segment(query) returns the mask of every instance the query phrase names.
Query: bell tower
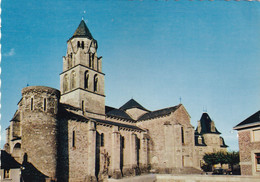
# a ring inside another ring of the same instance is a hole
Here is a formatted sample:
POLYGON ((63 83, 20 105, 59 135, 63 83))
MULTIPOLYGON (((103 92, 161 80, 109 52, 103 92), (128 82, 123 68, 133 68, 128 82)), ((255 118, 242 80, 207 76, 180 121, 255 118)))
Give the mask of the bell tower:
POLYGON ((105 75, 102 71, 102 57, 97 57, 97 51, 98 45, 96 41, 91 34, 83 19, 79 25, 72 37, 67 41, 67 51, 66 56, 63 57, 63 71, 60 75, 60 80, 61 102, 80 108, 81 108, 83 113, 98 114, 105 114, 105 105, 104 82, 104 77, 105 75))

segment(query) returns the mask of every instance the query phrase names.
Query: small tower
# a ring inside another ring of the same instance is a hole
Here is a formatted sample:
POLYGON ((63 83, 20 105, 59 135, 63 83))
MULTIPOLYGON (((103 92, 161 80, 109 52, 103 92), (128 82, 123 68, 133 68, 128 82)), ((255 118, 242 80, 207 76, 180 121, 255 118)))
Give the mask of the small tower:
POLYGON ((60 75, 60 79, 61 101, 63 103, 69 104, 76 107, 81 108, 83 113, 105 114, 105 106, 104 83, 104 73, 102 73, 102 57, 97 57, 97 49, 98 47, 97 42, 92 36, 83 19, 79 25, 72 37, 67 41, 67 51, 66 56, 63 57, 63 71, 60 75))
MULTIPOLYGON (((57 130, 58 122, 57 117, 60 94, 58 90, 48 87, 38 86, 31 86, 23 88, 22 93, 22 99, 19 108, 21 113, 22 133, 21 144, 24 160, 23 162, 27 162, 31 164, 44 175, 48 178, 56 180, 57 160, 57 149, 58 145, 57 138, 57 130)), ((29 169, 25 166, 26 170, 29 169)))

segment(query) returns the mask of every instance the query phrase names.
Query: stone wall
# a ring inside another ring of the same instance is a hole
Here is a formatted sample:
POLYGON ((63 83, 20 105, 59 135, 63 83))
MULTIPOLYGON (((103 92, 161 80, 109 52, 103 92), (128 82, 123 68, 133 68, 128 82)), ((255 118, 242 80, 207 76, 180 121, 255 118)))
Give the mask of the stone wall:
POLYGON ((23 162, 40 171, 42 174, 55 180, 56 179, 57 159, 57 115, 59 102, 60 92, 57 90, 52 88, 39 86, 30 86, 32 87, 27 87, 22 90, 22 103, 20 106, 21 114, 22 138, 21 142, 23 162))
POLYGON ((254 141, 253 138, 253 130, 251 129, 248 129, 244 130, 240 130, 238 131, 239 141, 239 149, 240 158, 241 174, 244 175, 255 175, 260 176, 260 170, 258 173, 256 170, 256 164, 255 157, 255 153, 260 153, 260 141, 254 141))

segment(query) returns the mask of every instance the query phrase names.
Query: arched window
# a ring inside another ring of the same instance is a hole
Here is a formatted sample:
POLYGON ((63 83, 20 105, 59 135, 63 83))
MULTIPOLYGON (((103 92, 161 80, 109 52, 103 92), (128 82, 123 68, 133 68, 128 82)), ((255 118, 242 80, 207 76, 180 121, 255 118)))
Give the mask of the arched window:
POLYGON ((94 92, 97 92, 98 90, 98 78, 96 74, 94 77, 94 92))
POLYGON ((100 142, 100 146, 104 146, 104 133, 101 134, 100 142))
POLYGON ((82 41, 81 46, 83 50, 84 48, 84 41, 82 41))
POLYGON ((64 92, 68 91, 68 77, 69 76, 65 75, 63 81, 63 90, 64 92))
POLYGON ((81 47, 80 46, 80 41, 78 41, 77 44, 77 48, 81 47))
POLYGON ((71 76, 71 89, 75 88, 76 86, 76 77, 75 79, 76 75, 75 71, 72 71, 71 76))
POLYGON ((92 64, 93 62, 92 67, 94 67, 94 59, 95 61, 94 57, 95 59, 95 54, 92 54, 92 64))
POLYGON ((88 88, 88 83, 89 85, 88 81, 89 83, 89 75, 87 70, 84 75, 84 87, 85 89, 88 88))
POLYGON ((14 149, 20 149, 21 148, 21 144, 20 143, 16 143, 14 146, 14 149))

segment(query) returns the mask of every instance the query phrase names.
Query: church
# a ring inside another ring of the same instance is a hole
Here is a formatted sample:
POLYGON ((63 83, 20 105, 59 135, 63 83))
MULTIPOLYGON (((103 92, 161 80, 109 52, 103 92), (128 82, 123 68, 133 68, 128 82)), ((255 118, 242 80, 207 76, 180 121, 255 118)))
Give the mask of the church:
POLYGON ((105 75, 102 71, 102 58, 97 55, 98 44, 91 34, 83 19, 72 36, 67 42, 67 51, 63 59, 63 70, 60 76, 60 90, 42 86, 29 86, 22 89, 22 97, 18 104, 18 108, 10 122, 10 126, 6 129, 7 135, 5 151, 13 157, 21 166, 21 178, 25 181, 60 181, 64 182, 95 181, 102 181, 108 178, 119 178, 147 173, 202 173, 200 167, 203 152, 207 151, 208 147, 214 148, 206 143, 213 140, 212 146, 217 146, 217 150, 226 150, 226 146, 214 124, 208 115, 203 115, 196 131, 190 122, 190 116, 182 104, 154 111, 150 111, 132 98, 119 108, 110 107, 105 105, 105 75))

